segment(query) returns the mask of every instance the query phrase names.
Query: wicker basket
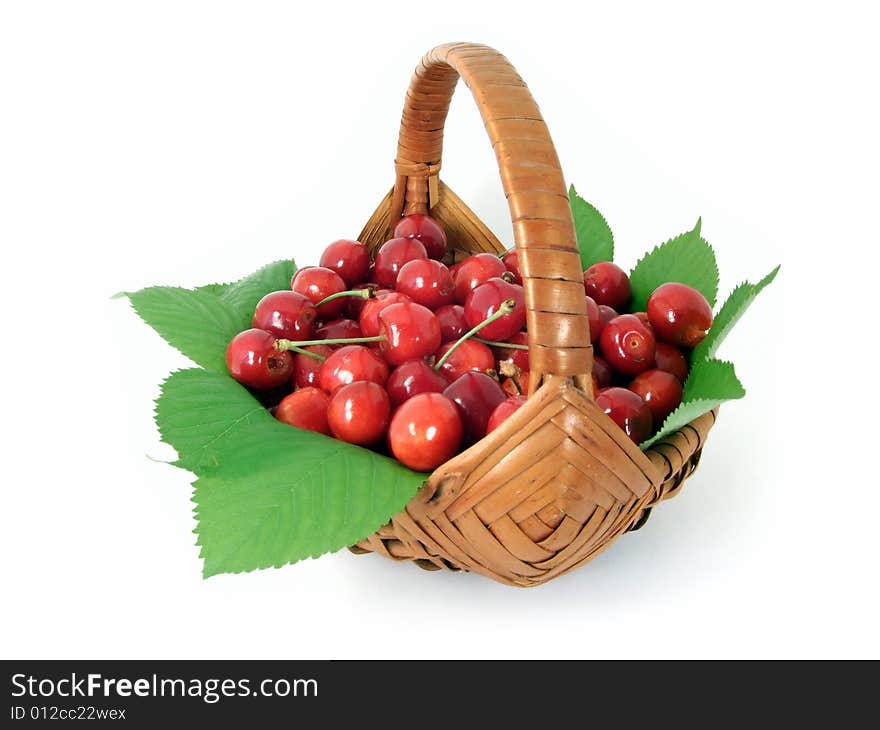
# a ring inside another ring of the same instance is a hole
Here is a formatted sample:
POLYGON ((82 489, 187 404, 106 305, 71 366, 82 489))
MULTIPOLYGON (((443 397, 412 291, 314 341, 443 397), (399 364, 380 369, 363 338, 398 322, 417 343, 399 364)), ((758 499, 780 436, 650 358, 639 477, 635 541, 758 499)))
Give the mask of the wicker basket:
POLYGON ((500 253, 505 249, 487 228, 439 178, 444 123, 456 83, 461 76, 475 98, 494 149, 511 214, 526 298, 531 381, 529 401, 487 437, 437 469, 400 515, 351 550, 357 553, 374 552, 399 561, 412 560, 425 569, 469 570, 517 587, 538 585, 578 567, 609 546, 616 537, 645 523, 653 504, 676 494, 698 463, 702 444, 717 415, 708 413, 643 453, 594 403, 590 382, 592 351, 589 339, 581 268, 565 182, 550 135, 528 88, 506 58, 489 47, 462 42, 436 47, 425 56, 417 68, 405 100, 396 161, 396 182, 359 237, 372 250, 384 243, 400 215, 429 212, 445 227, 451 249, 500 253))

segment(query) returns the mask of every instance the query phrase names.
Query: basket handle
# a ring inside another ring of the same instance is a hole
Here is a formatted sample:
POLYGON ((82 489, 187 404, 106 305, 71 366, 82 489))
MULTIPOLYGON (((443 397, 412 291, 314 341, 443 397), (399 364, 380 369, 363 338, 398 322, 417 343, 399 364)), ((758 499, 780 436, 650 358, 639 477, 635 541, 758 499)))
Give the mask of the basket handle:
POLYGON ((534 392, 547 376, 571 377, 592 398, 591 378, 592 358, 581 266, 567 191, 556 151, 538 108, 525 83, 504 56, 488 46, 465 43, 440 45, 425 55, 416 70, 406 96, 395 163, 397 175, 391 203, 391 222, 410 213, 426 213, 437 201, 444 125, 453 92, 460 75, 474 96, 495 151, 511 215, 519 265, 525 291, 531 378, 529 393, 534 392))

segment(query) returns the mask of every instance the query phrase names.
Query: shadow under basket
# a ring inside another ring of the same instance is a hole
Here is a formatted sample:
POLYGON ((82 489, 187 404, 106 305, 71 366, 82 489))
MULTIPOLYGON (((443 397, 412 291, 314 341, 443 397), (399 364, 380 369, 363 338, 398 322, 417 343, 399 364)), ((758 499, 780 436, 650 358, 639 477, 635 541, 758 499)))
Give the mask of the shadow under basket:
POLYGON ((428 213, 446 229, 451 258, 478 252, 502 253, 505 248, 477 217, 439 178, 444 124, 453 92, 460 77, 471 90, 494 148, 511 215, 518 258, 526 298, 531 394, 527 402, 491 434, 438 468, 400 514, 350 550, 356 553, 374 552, 399 561, 412 561, 423 568, 473 571, 509 585, 536 586, 586 563, 620 535, 643 526, 655 504, 676 494, 698 464, 703 444, 718 412, 707 413, 644 452, 594 403, 590 378, 592 359, 581 266, 566 186, 551 137, 527 86, 504 56, 487 46, 456 42, 433 49, 420 61, 406 96, 396 160, 396 182, 362 231, 360 240, 373 251, 389 238, 401 215, 428 213))

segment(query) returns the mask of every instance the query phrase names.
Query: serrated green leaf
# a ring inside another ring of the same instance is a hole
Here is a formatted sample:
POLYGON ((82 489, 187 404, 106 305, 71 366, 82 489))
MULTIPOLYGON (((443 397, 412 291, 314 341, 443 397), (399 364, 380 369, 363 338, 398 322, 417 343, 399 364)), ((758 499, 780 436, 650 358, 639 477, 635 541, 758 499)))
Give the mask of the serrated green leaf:
POLYGON ((582 198, 571 184, 569 191, 569 197, 580 255, 582 270, 599 261, 612 261, 614 250, 613 234, 607 222, 600 212, 591 204, 582 198))
POLYGON ((194 369, 175 373, 164 383, 155 414, 163 439, 178 451, 178 465, 196 473, 195 492, 199 536, 205 576, 280 566, 346 547, 369 535, 401 510, 422 484, 426 475, 411 471, 398 462, 365 449, 278 422, 246 390, 226 375, 194 369))
POLYGON ((692 361, 696 362, 709 359, 714 357, 718 348, 728 334, 760 292, 775 279, 780 267, 778 266, 757 284, 745 282, 736 287, 719 310, 707 335, 694 349, 692 356, 692 361))
POLYGON ((240 318, 240 329, 245 329, 251 326, 254 310, 259 300, 269 292, 289 289, 292 276, 296 272, 297 268, 293 260, 279 260, 263 267, 246 277, 236 282, 223 286, 222 290, 215 289, 215 294, 232 307, 238 314, 240 318))
POLYGON ((196 363, 209 370, 225 371, 225 350, 231 338, 242 329, 241 318, 230 304, 207 292, 173 287, 155 286, 128 294, 129 299, 137 314, 170 344, 196 363))
POLYGON ((717 297, 719 277, 714 251, 700 233, 701 222, 699 219, 694 229, 669 240, 655 248, 641 259, 630 274, 630 279, 633 295, 631 307, 633 311, 644 311, 651 293, 660 285, 669 282, 677 282, 686 284, 700 290, 713 308, 717 297))
POLYGON ((692 364, 691 371, 685 383, 682 401, 678 408, 667 417, 658 433, 640 445, 643 450, 726 401, 742 398, 746 392, 737 377, 732 363, 719 360, 704 360, 692 364))

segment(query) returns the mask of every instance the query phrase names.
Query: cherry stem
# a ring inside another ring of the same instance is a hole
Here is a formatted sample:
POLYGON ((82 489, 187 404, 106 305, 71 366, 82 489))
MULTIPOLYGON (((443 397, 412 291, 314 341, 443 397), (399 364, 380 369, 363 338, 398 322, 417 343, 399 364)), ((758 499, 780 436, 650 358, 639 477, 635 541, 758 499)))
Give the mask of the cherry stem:
POLYGON ((528 350, 528 345, 524 344, 512 343, 488 340, 478 337, 472 338, 486 345, 494 347, 515 349, 528 350))
POLYGON ((295 346, 291 345, 288 349, 293 352, 304 355, 322 362, 326 361, 326 357, 318 353, 312 352, 303 348, 299 346, 295 346))
POLYGON ((439 371, 443 365, 457 348, 464 342, 472 337, 483 328, 503 316, 511 312, 515 308, 516 304, 513 299, 507 299, 502 303, 497 311, 467 332, 449 348, 440 360, 434 366, 434 371, 439 371))
MULTIPOLYGON (((387 339, 384 335, 369 337, 344 338, 304 341, 293 341, 285 339, 280 339, 276 340, 274 346, 276 350, 283 351, 302 351, 302 348, 309 346, 320 345, 354 344, 380 342, 387 339)), ((308 352, 306 354, 316 355, 308 352)))
POLYGON ((348 290, 331 294, 320 301, 314 306, 319 307, 333 300, 345 297, 358 297, 364 299, 369 299, 375 297, 375 290, 371 287, 366 287, 362 289, 348 290))

